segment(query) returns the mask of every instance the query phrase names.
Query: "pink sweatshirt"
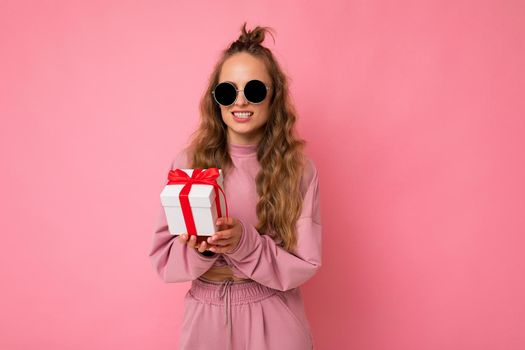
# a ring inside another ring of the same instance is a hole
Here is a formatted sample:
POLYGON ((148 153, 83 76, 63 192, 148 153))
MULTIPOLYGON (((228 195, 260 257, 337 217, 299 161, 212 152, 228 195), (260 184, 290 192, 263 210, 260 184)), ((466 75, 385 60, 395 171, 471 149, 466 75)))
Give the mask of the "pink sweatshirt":
MULTIPOLYGON (((240 220, 244 229, 238 245, 233 252, 216 254, 210 257, 203 255, 196 249, 180 243, 169 233, 165 215, 159 199, 160 211, 149 256, 154 267, 164 282, 184 282, 196 279, 214 266, 230 266, 236 277, 252 279, 265 286, 283 291, 298 287, 314 275, 321 266, 322 248, 322 230, 320 212, 320 197, 318 171, 312 160, 308 157, 300 188, 303 195, 303 206, 301 214, 296 224, 298 241, 296 249, 291 253, 279 246, 268 236, 260 233, 254 228, 257 223, 256 206, 258 198, 256 190, 255 179, 260 167, 256 154, 257 145, 241 145, 229 144, 229 153, 235 166, 224 179, 223 188, 227 198, 229 215, 240 220)), ((170 169, 188 168, 187 155, 184 150, 177 154, 172 162, 170 169)))

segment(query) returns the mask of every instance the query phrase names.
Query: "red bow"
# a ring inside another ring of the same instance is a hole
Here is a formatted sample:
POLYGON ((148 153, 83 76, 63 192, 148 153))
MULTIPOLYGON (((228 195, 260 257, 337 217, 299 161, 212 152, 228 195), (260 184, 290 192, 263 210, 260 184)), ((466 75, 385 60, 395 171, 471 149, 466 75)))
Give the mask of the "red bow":
POLYGON ((180 203, 187 229, 189 235, 197 235, 195 224, 188 197, 192 184, 205 184, 213 186, 216 194, 215 199, 218 217, 222 216, 220 203, 219 190, 222 192, 225 202, 226 210, 226 217, 228 217, 228 210, 225 193, 222 188, 217 184, 216 180, 220 175, 218 168, 209 168, 205 171, 198 169, 194 169, 191 177, 186 173, 180 169, 170 170, 168 177, 168 181, 167 185, 176 184, 184 184, 184 185, 179 194, 180 203))

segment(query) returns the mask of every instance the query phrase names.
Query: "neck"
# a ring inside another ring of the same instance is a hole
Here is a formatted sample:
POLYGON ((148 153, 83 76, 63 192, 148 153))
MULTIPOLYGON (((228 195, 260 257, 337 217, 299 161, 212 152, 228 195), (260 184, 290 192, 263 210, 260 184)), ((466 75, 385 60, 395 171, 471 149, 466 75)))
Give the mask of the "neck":
POLYGON ((232 130, 228 128, 227 137, 227 142, 232 144, 239 145, 250 145, 259 144, 263 136, 261 132, 255 132, 250 135, 242 135, 232 132, 232 130))
POLYGON ((230 142, 228 144, 228 150, 230 155, 233 156, 256 156, 257 152, 258 144, 238 144, 230 142))

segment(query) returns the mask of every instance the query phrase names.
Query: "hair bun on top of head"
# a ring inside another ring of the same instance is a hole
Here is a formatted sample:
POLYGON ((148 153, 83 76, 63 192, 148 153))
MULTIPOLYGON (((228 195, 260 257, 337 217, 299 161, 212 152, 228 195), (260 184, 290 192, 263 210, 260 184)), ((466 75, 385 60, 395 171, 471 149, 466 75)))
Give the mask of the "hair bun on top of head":
POLYGON ((236 42, 249 46, 256 45, 261 45, 265 38, 265 32, 269 32, 273 39, 273 36, 271 32, 272 28, 266 27, 256 26, 253 30, 249 31, 246 30, 246 21, 241 28, 241 34, 236 42))

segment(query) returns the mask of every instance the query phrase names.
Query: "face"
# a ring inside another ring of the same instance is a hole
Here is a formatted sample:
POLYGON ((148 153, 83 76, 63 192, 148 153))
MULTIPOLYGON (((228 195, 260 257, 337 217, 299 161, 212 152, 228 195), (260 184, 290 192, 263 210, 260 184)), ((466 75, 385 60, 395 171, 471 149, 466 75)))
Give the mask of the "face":
POLYGON ((268 119, 269 102, 272 92, 271 81, 263 61, 245 52, 233 55, 224 62, 219 77, 219 83, 227 81, 232 83, 240 90, 244 89, 245 84, 251 80, 256 79, 262 81, 266 86, 271 87, 264 101, 259 104, 253 104, 247 101, 244 95, 243 91, 239 91, 236 100, 231 106, 225 107, 220 105, 222 118, 228 129, 228 141, 234 144, 258 144, 261 139, 263 134, 264 126, 268 119), (247 118, 235 117, 235 112, 252 112, 251 116, 247 118))

